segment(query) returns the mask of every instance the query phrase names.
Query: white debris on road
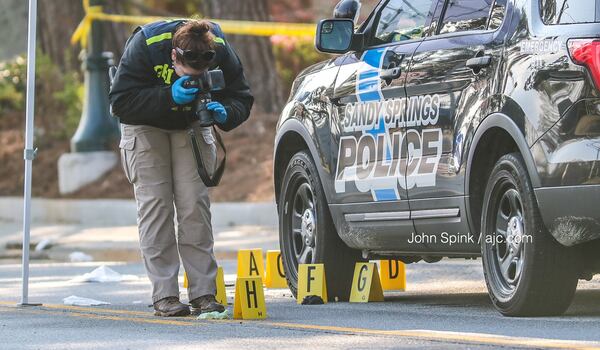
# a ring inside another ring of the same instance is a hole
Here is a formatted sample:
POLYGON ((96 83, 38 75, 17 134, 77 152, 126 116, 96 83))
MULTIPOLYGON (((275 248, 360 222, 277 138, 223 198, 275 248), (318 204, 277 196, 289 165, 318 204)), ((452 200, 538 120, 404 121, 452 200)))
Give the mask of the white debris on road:
POLYGON ((71 262, 88 262, 93 261, 93 258, 89 255, 82 252, 77 251, 69 254, 69 258, 71 262))
POLYGON ((50 247, 51 245, 51 240, 49 239, 42 239, 35 247, 35 251, 40 252, 38 251, 42 251, 45 249, 50 247))
POLYGON ((228 309, 226 309, 222 312, 217 312, 219 311, 201 313, 197 318, 198 319, 204 320, 209 319, 231 319, 230 314, 228 309))
POLYGON ((82 276, 76 277, 70 281, 75 282, 101 282, 99 283, 108 282, 119 282, 131 280, 137 280, 140 278, 135 275, 123 275, 113 270, 109 267, 103 265, 90 272, 86 273, 82 276))
POLYGON ((110 305, 110 303, 108 302, 87 298, 72 295, 63 299, 63 303, 66 305, 81 306, 93 306, 106 305, 110 305))

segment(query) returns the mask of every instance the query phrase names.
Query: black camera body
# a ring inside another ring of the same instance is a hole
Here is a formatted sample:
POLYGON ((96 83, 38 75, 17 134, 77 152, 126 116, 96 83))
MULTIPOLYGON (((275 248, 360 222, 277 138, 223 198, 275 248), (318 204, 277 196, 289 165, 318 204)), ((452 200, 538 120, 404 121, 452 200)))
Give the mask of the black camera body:
POLYGON ((225 88, 225 82, 223 72, 218 69, 207 71, 192 77, 183 83, 183 88, 198 88, 199 92, 195 101, 194 102, 194 113, 200 126, 206 127, 207 126, 212 126, 215 122, 212 111, 208 110, 206 105, 212 101, 211 92, 219 91, 225 88))

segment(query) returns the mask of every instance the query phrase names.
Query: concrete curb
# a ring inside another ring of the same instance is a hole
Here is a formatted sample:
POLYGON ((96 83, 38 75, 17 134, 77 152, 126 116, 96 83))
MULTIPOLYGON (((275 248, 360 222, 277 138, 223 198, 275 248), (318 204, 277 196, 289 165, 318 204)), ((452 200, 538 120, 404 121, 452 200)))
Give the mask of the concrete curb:
MULTIPOLYGON (((103 199, 91 200, 53 199, 33 198, 32 203, 32 221, 44 223, 64 223, 83 224, 93 226, 123 226, 136 225, 136 219, 137 215, 136 204, 134 200, 103 199)), ((278 226, 278 218, 275 202, 259 202, 255 203, 239 202, 211 203, 212 221, 213 226, 232 226, 245 225, 278 226)), ((23 210, 23 199, 19 197, 0 197, 0 221, 22 222, 23 210)))

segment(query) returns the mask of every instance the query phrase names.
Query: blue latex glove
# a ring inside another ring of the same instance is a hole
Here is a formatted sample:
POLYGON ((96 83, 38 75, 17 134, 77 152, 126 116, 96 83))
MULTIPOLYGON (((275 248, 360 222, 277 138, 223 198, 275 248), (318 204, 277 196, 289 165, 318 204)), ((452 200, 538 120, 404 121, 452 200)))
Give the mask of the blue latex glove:
POLYGON ((227 112, 224 106, 220 103, 215 101, 212 101, 207 104, 207 109, 213 111, 214 118, 217 123, 222 124, 226 122, 227 118, 227 112))
POLYGON ((198 88, 191 88, 187 89, 183 87, 183 83, 189 79, 189 76, 183 76, 174 82, 171 88, 171 92, 173 100, 176 104, 181 105, 187 104, 192 102, 196 97, 197 92, 198 94, 198 88))

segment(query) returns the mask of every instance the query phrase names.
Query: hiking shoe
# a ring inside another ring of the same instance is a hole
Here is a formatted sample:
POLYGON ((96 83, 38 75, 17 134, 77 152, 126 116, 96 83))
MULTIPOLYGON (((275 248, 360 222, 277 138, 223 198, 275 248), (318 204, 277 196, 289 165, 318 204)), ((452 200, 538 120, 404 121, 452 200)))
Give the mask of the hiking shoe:
POLYGON ((221 313, 225 310, 224 306, 217 302, 214 295, 205 295, 190 301, 191 307, 191 311, 192 315, 198 315, 202 313, 213 312, 217 312, 221 313))
POLYGON ((175 316, 186 316, 190 314, 190 310, 188 306, 180 302, 178 298, 173 296, 161 299, 154 303, 155 315, 156 316, 170 317, 175 316))

